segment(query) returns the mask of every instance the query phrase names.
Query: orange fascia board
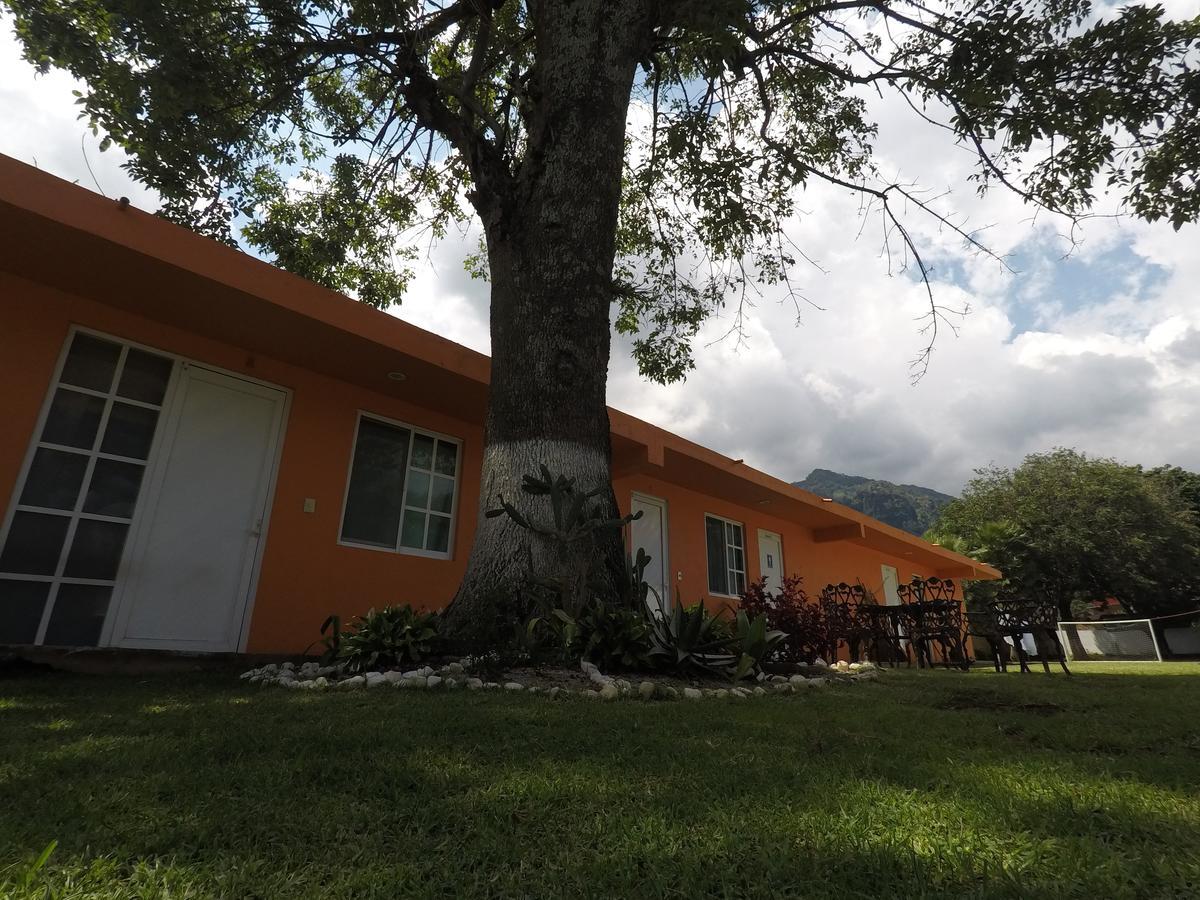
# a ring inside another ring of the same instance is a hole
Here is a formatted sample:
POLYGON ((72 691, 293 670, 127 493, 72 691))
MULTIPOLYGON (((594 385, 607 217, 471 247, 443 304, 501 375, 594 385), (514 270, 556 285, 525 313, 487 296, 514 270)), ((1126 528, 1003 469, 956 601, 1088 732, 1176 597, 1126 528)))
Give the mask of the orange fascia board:
POLYGON ((866 539, 866 527, 861 523, 849 523, 849 524, 813 530, 813 543, 821 543, 841 541, 857 541, 866 539))
MULTIPOLYGON (((482 422, 491 358, 146 212, 104 197, 0 154, 0 266, 18 276, 73 292, 331 375, 419 402, 435 396, 443 413, 473 422, 482 422), (405 371, 405 381, 387 383, 385 375, 393 368, 405 371)), ((615 466, 649 472, 701 492, 722 495, 752 508, 759 504, 816 532, 842 528, 866 546, 919 559, 936 570, 971 570, 976 578, 999 578, 1000 572, 813 494, 637 418, 609 408, 615 466)))

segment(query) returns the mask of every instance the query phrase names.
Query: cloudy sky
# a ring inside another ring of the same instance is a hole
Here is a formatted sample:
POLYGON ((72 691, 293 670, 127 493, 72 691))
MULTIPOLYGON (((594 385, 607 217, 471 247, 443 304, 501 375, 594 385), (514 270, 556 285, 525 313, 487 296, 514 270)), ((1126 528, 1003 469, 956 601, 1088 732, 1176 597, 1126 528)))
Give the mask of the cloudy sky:
MULTIPOLYGON (((1007 256, 1014 271, 964 252, 956 239, 915 218, 909 220, 933 264, 937 300, 949 306, 970 307, 956 335, 943 331, 927 375, 913 386, 909 364, 925 344, 917 321, 927 301, 911 275, 887 271, 875 219, 863 226, 856 199, 819 188, 806 191, 790 235, 818 265, 796 272, 805 293, 824 310, 807 309, 798 324, 793 304, 768 295, 757 302, 743 343, 721 337, 731 325, 727 316, 712 320, 700 336, 697 367, 685 384, 663 387, 641 381, 624 345, 616 346, 610 372, 610 403, 787 480, 801 479, 815 466, 957 492, 974 468, 992 462, 1011 466, 1028 453, 1062 445, 1145 465, 1172 463, 1200 470, 1200 229, 1103 218, 1085 224, 1071 253, 1063 222, 1033 214, 1014 197, 997 192, 980 201, 966 182, 970 156, 891 104, 877 104, 881 169, 947 195, 942 208, 972 228, 986 227, 988 245, 1007 256)), ((98 152, 96 139, 76 117, 71 79, 60 72, 39 77, 23 62, 7 21, 0 17, 0 152, 152 211, 156 199, 125 176, 119 151, 98 152)), ((471 238, 434 247, 398 317, 487 352, 487 285, 466 276, 461 259, 475 246, 471 238)), ((1176 16, 1200 13, 1200 0, 1171 3, 1176 16)))

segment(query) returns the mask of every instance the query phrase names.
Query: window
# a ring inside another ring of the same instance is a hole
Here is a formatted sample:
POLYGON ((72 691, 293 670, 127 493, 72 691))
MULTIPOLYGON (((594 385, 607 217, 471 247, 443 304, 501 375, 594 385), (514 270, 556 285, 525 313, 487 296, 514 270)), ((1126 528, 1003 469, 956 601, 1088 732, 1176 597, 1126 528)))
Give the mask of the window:
POLYGON ((739 523, 712 515, 706 515, 705 520, 708 564, 709 592, 716 595, 738 596, 746 589, 745 547, 743 526, 739 523))
POLYGON ((172 359, 78 331, 73 335, 40 432, 0 548, 0 643, 93 646, 99 642, 174 364, 172 359))
POLYGON ((413 552, 448 557, 459 463, 459 443, 454 440, 363 415, 359 419, 341 531, 343 542, 403 552, 413 552))

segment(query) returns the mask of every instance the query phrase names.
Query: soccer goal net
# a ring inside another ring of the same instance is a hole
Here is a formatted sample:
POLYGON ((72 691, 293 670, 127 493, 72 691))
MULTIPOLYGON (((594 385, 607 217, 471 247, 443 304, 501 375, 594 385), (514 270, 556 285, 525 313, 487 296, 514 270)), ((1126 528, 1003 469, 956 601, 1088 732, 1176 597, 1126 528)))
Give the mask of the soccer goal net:
POLYGON ((1059 637, 1070 660, 1139 660, 1162 661, 1166 659, 1193 658, 1200 656, 1200 610, 1150 619, 1139 619, 1063 622, 1059 622, 1059 637))
POLYGON ((1136 620, 1059 622, 1060 641, 1070 660, 1142 660, 1159 661, 1163 659, 1150 618, 1136 620))

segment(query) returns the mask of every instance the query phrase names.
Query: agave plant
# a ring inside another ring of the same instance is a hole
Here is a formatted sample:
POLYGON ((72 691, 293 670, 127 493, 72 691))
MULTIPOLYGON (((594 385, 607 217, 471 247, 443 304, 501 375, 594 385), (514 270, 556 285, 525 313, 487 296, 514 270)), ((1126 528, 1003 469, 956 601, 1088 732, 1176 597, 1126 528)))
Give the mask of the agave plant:
POLYGON ((787 636, 783 631, 767 629, 767 617, 762 615, 752 618, 743 610, 738 610, 735 619, 735 631, 734 646, 738 655, 733 674, 734 680, 739 680, 757 668, 787 636))
POLYGON ((737 680, 751 673, 786 636, 782 631, 768 630, 765 616, 751 617, 743 611, 738 612, 731 627, 720 615, 709 614, 702 602, 686 608, 677 600, 674 608, 656 619, 654 632, 656 641, 681 671, 697 670, 713 674, 728 675, 737 680))

